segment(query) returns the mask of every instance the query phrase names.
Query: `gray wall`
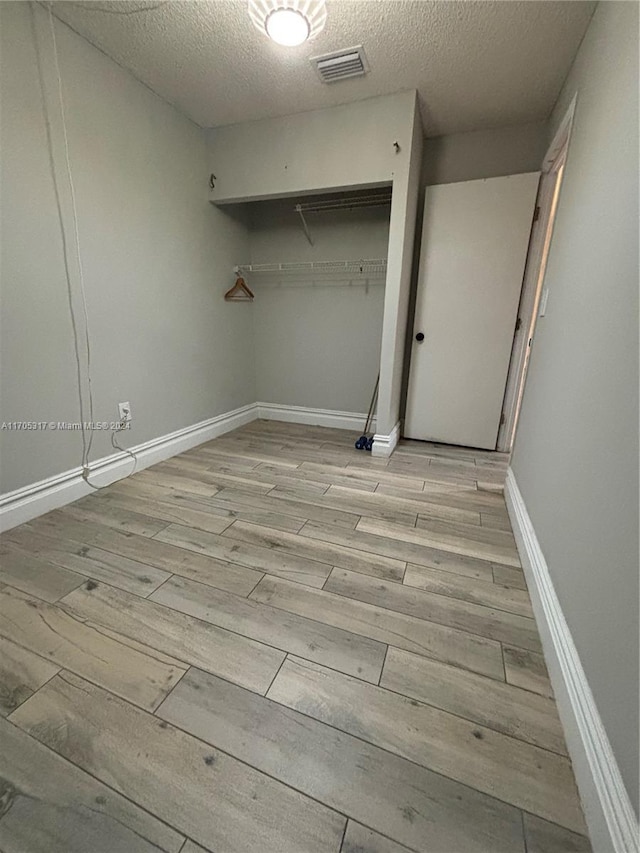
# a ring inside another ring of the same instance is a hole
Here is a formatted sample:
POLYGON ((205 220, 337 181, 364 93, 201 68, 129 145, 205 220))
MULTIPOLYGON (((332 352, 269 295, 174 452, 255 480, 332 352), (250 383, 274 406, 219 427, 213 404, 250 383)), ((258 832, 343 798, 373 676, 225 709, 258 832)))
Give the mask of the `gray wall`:
MULTIPOLYGON (((383 315, 384 277, 371 280, 368 287, 350 285, 348 279, 330 278, 265 277, 257 275, 249 279, 257 298, 253 306, 257 396, 261 402, 362 413, 367 411, 379 366, 383 315)), ((293 261, 321 261, 386 258, 389 229, 389 207, 305 214, 314 244, 310 245, 305 236, 293 200, 283 202, 260 202, 252 205, 250 248, 252 263, 273 263, 293 261)))
POLYGON ((538 323, 512 466, 542 548, 596 702, 633 803, 638 803, 638 210, 638 6, 634 3, 600 3, 552 116, 551 129, 557 127, 576 92, 576 114, 545 281, 550 290, 547 314, 538 323))
POLYGON ((547 122, 536 122, 522 125, 448 135, 426 139, 423 151, 422 181, 425 186, 532 172, 539 170, 547 145, 547 122))
MULTIPOLYGON (((248 253, 248 230, 240 220, 208 203, 207 156, 203 132, 68 28, 55 21, 67 110, 70 152, 76 187, 92 344, 95 417, 100 420, 115 420, 119 401, 131 401, 134 427, 119 438, 126 444, 134 445, 256 400, 251 305, 224 303, 222 294, 233 283, 232 266, 248 253)), ((57 162, 61 165, 60 131, 47 13, 34 3, 2 3, 2 248, 2 420, 78 421, 79 415, 72 340, 60 238, 47 147, 30 9, 35 5, 48 97, 54 106, 53 131, 57 162)), ((1 431, 2 493, 78 466, 82 457, 79 433, 1 431)), ((95 434, 93 459, 112 453, 107 435, 95 434)), ((68 212, 67 184, 62 171, 65 208, 68 212)))

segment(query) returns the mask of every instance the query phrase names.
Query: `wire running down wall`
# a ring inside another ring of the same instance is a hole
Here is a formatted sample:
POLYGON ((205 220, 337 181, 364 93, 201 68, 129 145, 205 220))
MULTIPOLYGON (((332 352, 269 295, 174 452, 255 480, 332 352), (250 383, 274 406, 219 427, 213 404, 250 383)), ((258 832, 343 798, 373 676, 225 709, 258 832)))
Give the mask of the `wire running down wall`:
MULTIPOLYGON (((223 302, 233 264, 249 256, 248 231, 241 219, 204 201, 208 165, 204 135, 198 128, 65 25, 55 20, 84 267, 88 314, 91 324, 95 417, 98 422, 116 421, 119 401, 131 401, 133 416, 132 428, 119 438, 123 446, 138 446, 255 402, 253 351, 247 344, 253 329, 247 307, 223 302)), ((64 159, 54 58, 47 10, 36 3, 0 3, 1 99, 8 120, 2 122, 2 372, 0 376, 4 421, 79 422, 78 391, 60 232, 42 106, 50 104, 55 155, 64 159), (39 39, 42 79, 39 74, 35 38, 39 39)), ((0 490, 3 494, 71 470, 82 463, 81 431, 48 429, 0 430, 2 464, 0 490)), ((90 462, 113 453, 108 430, 95 430, 90 462)), ((69 211, 68 192, 63 195, 64 210, 69 211)))

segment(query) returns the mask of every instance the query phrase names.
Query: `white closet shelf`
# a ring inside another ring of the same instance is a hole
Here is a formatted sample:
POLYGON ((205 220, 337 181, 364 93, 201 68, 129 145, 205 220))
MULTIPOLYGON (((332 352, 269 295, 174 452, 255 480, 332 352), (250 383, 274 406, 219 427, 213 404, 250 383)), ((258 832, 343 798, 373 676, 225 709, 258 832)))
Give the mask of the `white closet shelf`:
POLYGON ((274 275, 289 274, 306 274, 337 275, 363 276, 382 275, 386 274, 387 264, 386 259, 363 259, 361 260, 300 262, 280 263, 250 264, 237 265, 233 270, 237 273, 266 274, 274 275))

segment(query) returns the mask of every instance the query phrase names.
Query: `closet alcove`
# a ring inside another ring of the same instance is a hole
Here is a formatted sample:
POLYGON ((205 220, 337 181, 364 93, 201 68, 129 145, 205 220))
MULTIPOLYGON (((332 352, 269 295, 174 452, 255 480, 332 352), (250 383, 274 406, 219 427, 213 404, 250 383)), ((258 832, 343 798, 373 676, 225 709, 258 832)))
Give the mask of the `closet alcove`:
POLYGON ((250 202, 244 205, 244 216, 249 228, 249 258, 239 258, 236 271, 248 284, 255 295, 252 307, 257 393, 257 400, 274 405, 346 413, 366 413, 379 371, 391 200, 391 187, 354 192, 250 202))

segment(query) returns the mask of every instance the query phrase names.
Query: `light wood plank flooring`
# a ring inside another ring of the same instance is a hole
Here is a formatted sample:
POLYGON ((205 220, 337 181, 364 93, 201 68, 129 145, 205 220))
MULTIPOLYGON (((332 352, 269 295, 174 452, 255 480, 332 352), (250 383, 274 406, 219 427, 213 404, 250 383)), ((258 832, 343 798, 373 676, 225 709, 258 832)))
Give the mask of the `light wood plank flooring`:
POLYGON ((389 461, 354 450, 352 432, 258 421, 3 534, 0 550, 0 850, 7 853, 504 853, 587 853, 591 849, 525 583, 502 494, 507 461, 505 455, 403 440, 389 461))

